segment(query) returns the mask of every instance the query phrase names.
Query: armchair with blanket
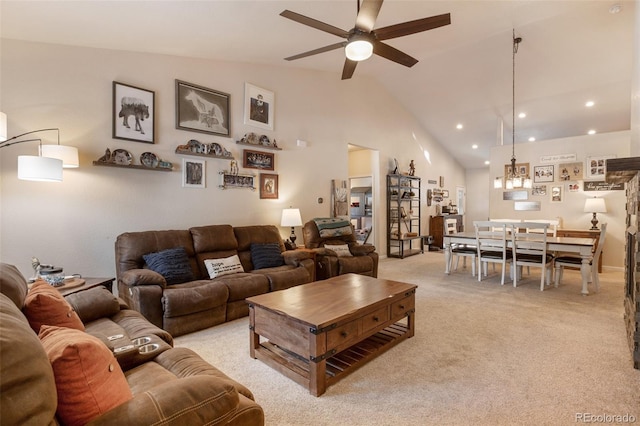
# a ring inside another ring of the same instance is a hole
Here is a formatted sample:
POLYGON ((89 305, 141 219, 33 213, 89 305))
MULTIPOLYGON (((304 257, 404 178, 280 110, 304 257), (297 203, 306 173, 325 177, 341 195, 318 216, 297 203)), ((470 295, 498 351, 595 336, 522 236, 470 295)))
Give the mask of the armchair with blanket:
POLYGON ((316 279, 321 280, 344 274, 351 273, 377 277, 379 256, 375 250, 375 246, 368 244, 361 245, 357 242, 352 225, 349 221, 335 218, 316 218, 307 222, 303 227, 303 236, 306 248, 316 249, 316 279))

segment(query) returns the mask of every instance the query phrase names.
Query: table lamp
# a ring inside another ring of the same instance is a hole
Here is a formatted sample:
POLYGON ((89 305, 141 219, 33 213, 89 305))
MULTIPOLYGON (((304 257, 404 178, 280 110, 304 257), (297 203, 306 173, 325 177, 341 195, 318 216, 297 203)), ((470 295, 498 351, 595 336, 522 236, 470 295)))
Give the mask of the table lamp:
POLYGON ((591 222, 592 224, 591 230, 598 230, 597 226, 598 222, 596 214, 599 213, 607 213, 605 201, 603 198, 592 197, 594 198, 587 198, 585 201, 584 212, 593 214, 591 222))
POLYGON ((282 214, 281 222, 281 226, 291 226, 291 234, 289 238, 293 246, 296 247, 295 243, 296 237, 294 230, 294 226, 302 226, 302 221, 300 211, 299 209, 291 208, 287 209, 283 209, 282 214))

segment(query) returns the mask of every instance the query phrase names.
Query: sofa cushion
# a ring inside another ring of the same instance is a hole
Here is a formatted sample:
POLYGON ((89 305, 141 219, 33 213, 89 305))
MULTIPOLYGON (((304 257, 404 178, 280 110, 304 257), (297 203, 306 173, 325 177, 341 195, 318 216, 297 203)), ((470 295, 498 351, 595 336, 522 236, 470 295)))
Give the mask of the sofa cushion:
POLYGON ((39 334, 41 341, 53 368, 58 397, 58 404, 57 415, 65 425, 79 425, 84 424, 103 413, 133 398, 125 377, 113 353, 97 338, 81 331, 61 327, 43 326, 39 334))
POLYGON ((204 263, 206 267, 210 278, 213 279, 220 276, 229 275, 244 272, 244 269, 239 259, 238 255, 234 255, 226 258, 212 259, 206 259, 204 263))
POLYGON ((0 292, 10 298, 19 309, 22 309, 28 289, 27 283, 21 272, 13 265, 5 263, 0 263, 0 292))
POLYGON ((228 289, 222 281, 195 281, 182 285, 178 285, 165 289, 162 296, 163 314, 164 318, 178 317, 195 313, 207 311, 226 304, 229 294, 228 289))
POLYGON ((83 324, 79 317, 65 298, 61 295, 59 291, 43 280, 39 280, 34 283, 26 297, 23 311, 29 322, 33 330, 38 333, 42 325, 50 325, 75 329, 82 331, 85 329, 83 324))
POLYGON ((4 425, 46 425, 53 424, 57 405, 55 382, 52 367, 40 342, 21 311, 10 298, 1 293, 0 298, 0 323, 2 327, 0 334, 0 404, 1 410, 0 423, 4 425))
POLYGON ((272 267, 282 266, 284 263, 279 243, 261 243, 263 244, 252 243, 250 247, 252 264, 253 262, 254 269, 260 269, 272 267))
POLYGON ((352 256, 352 254, 349 248, 348 244, 335 244, 333 245, 325 245, 325 248, 329 249, 335 252, 338 257, 348 257, 352 256))
POLYGON ((190 265, 188 256, 184 247, 177 247, 158 252, 145 254, 143 257, 148 267, 152 270, 162 275, 169 285, 183 283, 194 279, 193 273, 190 265))
POLYGON ((117 297, 103 286, 93 288, 68 295, 65 299, 67 300, 84 324, 100 318, 113 316, 120 311, 120 304, 117 297))

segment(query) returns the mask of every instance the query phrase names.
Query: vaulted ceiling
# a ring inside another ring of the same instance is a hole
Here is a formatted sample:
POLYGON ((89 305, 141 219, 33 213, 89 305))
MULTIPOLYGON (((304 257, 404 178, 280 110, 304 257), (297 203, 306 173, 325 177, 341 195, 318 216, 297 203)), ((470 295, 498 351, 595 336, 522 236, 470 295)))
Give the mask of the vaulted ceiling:
MULTIPOLYGON (((526 118, 516 118, 516 143, 525 142, 531 137, 541 140, 583 135, 592 129, 600 133, 630 129, 631 86, 636 2, 631 1, 455 0, 385 0, 374 28, 446 13, 451 13, 451 25, 387 41, 392 46, 420 60, 414 67, 408 68, 375 56, 359 64, 352 79, 367 75, 376 79, 410 111, 431 135, 456 157, 464 168, 481 168, 489 157, 490 148, 498 143, 512 144, 512 28, 522 40, 516 58, 516 113, 525 112, 526 118), (586 101, 593 101, 595 106, 585 107, 586 101)), ((353 28, 356 14, 356 0, 222 1, 4 1, 0 3, 0 34, 3 38, 274 65, 324 71, 335 74, 336 84, 350 85, 350 80, 340 81, 345 52, 341 49, 293 61, 284 61, 286 57, 341 41, 339 37, 299 24, 278 15, 288 9, 346 30, 353 28)))

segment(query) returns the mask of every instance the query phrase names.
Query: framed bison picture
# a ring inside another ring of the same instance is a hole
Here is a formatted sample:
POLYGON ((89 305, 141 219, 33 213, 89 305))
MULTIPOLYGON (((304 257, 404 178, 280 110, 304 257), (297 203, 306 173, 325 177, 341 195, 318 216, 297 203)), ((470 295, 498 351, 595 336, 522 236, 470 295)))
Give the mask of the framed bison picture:
POLYGON ((155 118, 155 92, 114 81, 113 84, 113 118, 112 122, 113 130, 113 138, 148 143, 154 143, 155 134, 154 130, 155 118))
POLYGON ((176 128, 179 129, 219 135, 223 136, 230 137, 230 114, 229 103, 230 95, 210 89, 185 82, 176 79, 176 128))

